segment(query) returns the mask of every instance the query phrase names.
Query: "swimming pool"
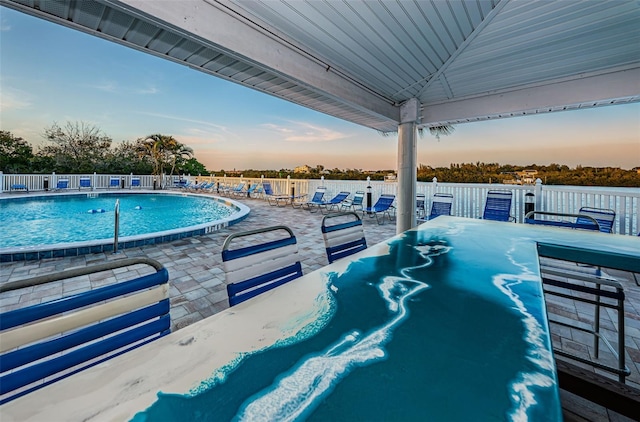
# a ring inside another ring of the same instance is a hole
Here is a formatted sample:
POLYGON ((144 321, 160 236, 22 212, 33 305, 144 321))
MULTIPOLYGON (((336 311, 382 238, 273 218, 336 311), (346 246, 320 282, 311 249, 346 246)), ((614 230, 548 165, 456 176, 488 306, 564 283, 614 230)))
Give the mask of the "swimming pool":
POLYGON ((212 232, 241 221, 249 214, 249 208, 235 201, 209 196, 178 193, 100 193, 93 192, 81 194, 64 194, 33 196, 0 200, 0 218, 3 228, 0 240, 0 262, 7 262, 69 256, 113 251, 115 211, 115 202, 120 201, 118 249, 149 245, 212 232))

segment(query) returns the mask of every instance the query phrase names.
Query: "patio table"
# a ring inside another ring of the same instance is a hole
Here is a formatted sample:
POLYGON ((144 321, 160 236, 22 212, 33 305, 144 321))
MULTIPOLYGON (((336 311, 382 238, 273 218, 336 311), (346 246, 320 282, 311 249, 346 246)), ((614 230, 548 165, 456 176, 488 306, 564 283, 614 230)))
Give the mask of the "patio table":
POLYGON ((347 258, 340 260, 278 288, 177 331, 161 339, 1 406, 1 421, 54 420, 296 420, 561 420, 561 406, 536 251, 537 241, 612 251, 639 256, 636 238, 553 228, 442 216, 347 258))

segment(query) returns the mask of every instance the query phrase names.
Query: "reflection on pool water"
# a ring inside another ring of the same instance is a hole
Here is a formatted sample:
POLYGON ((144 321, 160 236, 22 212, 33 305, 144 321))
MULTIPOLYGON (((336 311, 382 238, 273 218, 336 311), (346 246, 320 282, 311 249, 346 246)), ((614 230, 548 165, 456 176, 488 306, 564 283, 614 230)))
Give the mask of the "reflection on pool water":
MULTIPOLYGON (((101 241, 114 241, 115 202, 119 199, 119 240, 123 242, 131 241, 137 244, 121 246, 137 246, 210 232, 243 219, 248 215, 249 209, 240 203, 219 198, 197 195, 158 193, 93 193, 89 194, 39 196, 0 200, 0 218, 3 223, 3 235, 0 239, 0 253, 40 250, 49 246, 59 247, 63 244, 71 244, 89 242, 86 247, 101 241)), ((7 259, 3 255, 3 262, 21 259, 7 259)), ((40 256, 23 259, 37 259, 49 256, 40 256)))

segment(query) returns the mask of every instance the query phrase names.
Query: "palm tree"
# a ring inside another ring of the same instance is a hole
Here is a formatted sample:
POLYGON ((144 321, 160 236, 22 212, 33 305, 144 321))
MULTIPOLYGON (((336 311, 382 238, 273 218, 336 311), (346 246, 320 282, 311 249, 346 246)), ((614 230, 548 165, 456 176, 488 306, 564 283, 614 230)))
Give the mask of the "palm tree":
MULTIPOLYGON (((442 125, 440 126, 429 126, 428 128, 431 135, 435 137, 439 142, 440 140, 440 136, 446 136, 451 134, 456 129, 452 126, 448 125, 442 125)), ((422 135, 422 127, 419 131, 420 135, 422 135)))
POLYGON ((170 175, 173 175, 177 164, 181 164, 193 157, 193 149, 183 144, 176 142, 173 150, 169 151, 167 156, 170 160, 171 166, 171 170, 170 175))
MULTIPOLYGON (((440 140, 440 136, 449 135, 454 132, 455 129, 454 126, 446 125, 441 125, 439 126, 429 126, 428 129, 431 135, 435 136, 438 141, 440 140)), ((392 134, 397 134, 397 131, 392 131, 390 132, 378 132, 383 136, 389 136, 392 134)), ((419 127, 417 131, 419 136, 422 137, 424 134, 425 127, 419 127)))
POLYGON ((183 159, 187 159, 193 157, 193 150, 189 147, 178 142, 173 136, 158 134, 154 134, 147 137, 140 142, 142 152, 150 157, 153 163, 153 175, 162 175, 167 167, 172 168, 170 173, 172 176, 177 164, 183 159))

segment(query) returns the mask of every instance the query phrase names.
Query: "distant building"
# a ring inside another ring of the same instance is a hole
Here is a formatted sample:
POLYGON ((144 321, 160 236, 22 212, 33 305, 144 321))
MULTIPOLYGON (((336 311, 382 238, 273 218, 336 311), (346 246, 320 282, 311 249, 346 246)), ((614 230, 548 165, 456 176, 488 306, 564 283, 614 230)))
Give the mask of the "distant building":
POLYGON ((310 173, 312 169, 310 166, 306 165, 302 165, 294 168, 294 173, 301 173, 308 174, 310 173))
POLYGON ((538 175, 538 171, 534 169, 526 169, 522 171, 517 173, 521 182, 521 184, 534 184, 537 176, 538 175))

